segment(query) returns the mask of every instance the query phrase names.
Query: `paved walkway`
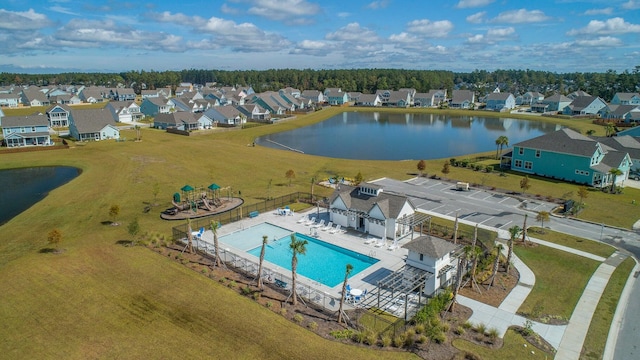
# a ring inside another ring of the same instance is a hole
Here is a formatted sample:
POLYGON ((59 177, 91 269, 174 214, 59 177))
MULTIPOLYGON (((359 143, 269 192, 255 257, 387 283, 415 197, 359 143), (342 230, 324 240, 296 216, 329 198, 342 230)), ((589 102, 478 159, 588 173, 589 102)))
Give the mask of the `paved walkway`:
MULTIPOLYGON (((529 241, 588 258, 602 263, 593 274, 577 304, 568 325, 550 325, 532 321, 532 329, 554 347, 557 351, 555 359, 570 360, 579 359, 590 323, 601 296, 613 271, 627 256, 617 251, 607 258, 564 246, 533 238, 528 238, 529 241)), ((513 266, 520 272, 520 279, 516 286, 497 308, 463 296, 458 296, 459 303, 472 309, 473 313, 469 321, 476 324, 483 323, 489 328, 495 328, 502 338, 509 327, 514 325, 524 326, 526 318, 516 313, 531 291, 535 282, 535 274, 513 253, 512 258, 513 266)), ((499 238, 509 238, 509 232, 499 229, 492 229, 498 231, 499 238)), ((504 252, 508 251, 505 246, 504 252)))

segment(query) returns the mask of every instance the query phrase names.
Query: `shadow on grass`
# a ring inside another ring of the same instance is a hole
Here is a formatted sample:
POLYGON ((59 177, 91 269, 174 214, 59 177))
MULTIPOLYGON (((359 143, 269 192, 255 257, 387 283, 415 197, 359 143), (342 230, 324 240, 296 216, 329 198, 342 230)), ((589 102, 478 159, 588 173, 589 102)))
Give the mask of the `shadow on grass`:
POLYGON ((114 244, 118 245, 125 246, 132 246, 133 242, 130 240, 119 240, 114 244))
POLYGON ((38 251, 38 252, 42 254, 57 254, 61 253, 65 251, 64 249, 48 248, 43 248, 38 251))

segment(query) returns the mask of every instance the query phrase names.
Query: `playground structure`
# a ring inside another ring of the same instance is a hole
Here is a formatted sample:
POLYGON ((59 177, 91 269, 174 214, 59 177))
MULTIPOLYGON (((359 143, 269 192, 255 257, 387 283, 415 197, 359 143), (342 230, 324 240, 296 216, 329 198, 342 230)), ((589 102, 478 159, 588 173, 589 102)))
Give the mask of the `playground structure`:
POLYGON ((232 198, 230 187, 221 188, 218 184, 213 183, 207 187, 203 187, 195 188, 189 185, 183 186, 180 191, 173 194, 172 201, 173 207, 162 212, 161 217, 168 220, 194 218, 207 216, 230 210, 242 204, 243 200, 240 198, 232 198), (229 190, 229 197, 222 197, 220 193, 224 189, 229 190))

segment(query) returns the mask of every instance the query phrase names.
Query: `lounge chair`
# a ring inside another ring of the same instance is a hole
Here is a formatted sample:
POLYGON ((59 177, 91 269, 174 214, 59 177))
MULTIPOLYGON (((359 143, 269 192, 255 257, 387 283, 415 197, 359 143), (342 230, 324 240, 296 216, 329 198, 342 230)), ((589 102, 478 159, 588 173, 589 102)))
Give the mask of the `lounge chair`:
POLYGON ((322 231, 326 231, 330 230, 333 226, 333 223, 330 221, 326 226, 321 228, 322 231))
POLYGON ((391 244, 387 249, 387 250, 392 251, 394 251, 399 248, 399 245, 395 243, 391 244))
POLYGON ((307 226, 311 225, 315 223, 316 219, 315 217, 311 217, 305 224, 307 226))
POLYGON ((376 242, 376 239, 374 237, 368 236, 366 240, 365 239, 364 244, 371 244, 376 242))
POLYGON ((302 223, 307 221, 308 219, 309 218, 305 215, 304 215, 296 222, 298 223, 302 223))
POLYGON ((375 243, 375 247, 382 247, 386 245, 386 240, 381 238, 382 239, 380 239, 375 243))
POLYGON ((334 234, 341 231, 341 225, 339 224, 337 224, 336 227, 331 230, 330 231, 331 234, 334 234))
POLYGON ((318 223, 311 226, 315 228, 320 228, 324 227, 325 223, 325 220, 323 219, 318 223))

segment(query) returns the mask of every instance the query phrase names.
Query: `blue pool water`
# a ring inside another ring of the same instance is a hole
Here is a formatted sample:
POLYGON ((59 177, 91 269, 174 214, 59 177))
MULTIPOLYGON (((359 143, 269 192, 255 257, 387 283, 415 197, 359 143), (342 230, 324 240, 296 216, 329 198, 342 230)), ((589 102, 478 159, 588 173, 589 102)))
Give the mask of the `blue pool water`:
MULTIPOLYGON (((308 278, 319 282, 329 287, 333 287, 343 282, 347 263, 354 266, 350 276, 355 275, 377 262, 377 259, 331 244, 319 240, 300 233, 296 233, 296 238, 308 241, 305 255, 298 254, 298 262, 297 273, 308 278)), ((291 270, 292 251, 288 248, 291 241, 290 234, 275 241, 271 241, 267 246, 265 253, 265 260, 284 268, 291 270)), ((246 252, 258 257, 260 257, 261 245, 246 252)))
POLYGON ((292 231, 279 226, 274 225, 270 223, 264 223, 258 224, 220 237, 219 241, 235 248, 239 250, 246 251, 262 245, 263 236, 267 236, 270 242, 281 238, 291 236, 292 231))

